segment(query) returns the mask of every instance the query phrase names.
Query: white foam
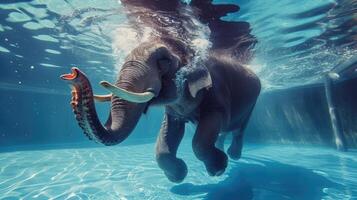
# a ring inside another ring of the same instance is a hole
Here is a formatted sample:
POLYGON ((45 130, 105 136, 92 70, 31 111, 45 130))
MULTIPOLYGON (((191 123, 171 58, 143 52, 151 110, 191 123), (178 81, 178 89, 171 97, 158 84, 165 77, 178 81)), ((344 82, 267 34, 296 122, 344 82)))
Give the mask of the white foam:
MULTIPOLYGON (((150 27, 140 27, 140 30, 130 27, 128 23, 123 23, 112 32, 112 47, 116 62, 116 69, 120 70, 121 66, 124 61, 125 57, 136 47, 141 43, 147 41, 154 32, 150 27)), ((195 64, 207 58, 208 54, 208 51, 213 44, 209 41, 210 31, 209 27, 201 22, 194 17, 192 9, 184 7, 179 11, 184 15, 189 15, 193 23, 194 28, 188 28, 189 34, 182 37, 189 37, 189 47, 195 51, 195 56, 191 63, 192 66, 195 66, 195 64)))
POLYGON ((147 41, 150 36, 151 31, 153 30, 150 28, 146 27, 140 32, 137 30, 128 26, 123 25, 125 26, 120 26, 115 29, 112 33, 112 44, 113 54, 114 54, 117 65, 117 70, 120 70, 121 66, 121 65, 124 61, 125 57, 136 47, 141 43, 147 41))
POLYGON ((192 45, 191 48, 193 48, 196 52, 198 59, 206 59, 208 55, 208 50, 211 48, 212 44, 209 40, 210 33, 211 33, 209 28, 207 25, 203 24, 196 19, 194 18, 192 18, 192 20, 195 26, 196 26, 195 35, 192 39, 191 44, 192 45))

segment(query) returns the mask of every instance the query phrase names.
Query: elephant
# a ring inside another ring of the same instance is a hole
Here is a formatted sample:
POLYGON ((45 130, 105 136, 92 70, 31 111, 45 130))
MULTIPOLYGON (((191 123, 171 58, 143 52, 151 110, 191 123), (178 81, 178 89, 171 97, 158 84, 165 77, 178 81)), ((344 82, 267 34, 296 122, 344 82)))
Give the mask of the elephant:
POLYGON ((231 159, 240 159, 243 141, 243 134, 262 87, 259 78, 249 69, 241 64, 235 59, 219 51, 209 50, 207 57, 192 65, 183 62, 184 58, 178 54, 173 45, 161 40, 153 40, 139 44, 125 59, 115 84, 104 81, 99 83, 111 93, 107 95, 94 95, 89 81, 85 74, 77 68, 73 68, 71 73, 62 75, 61 78, 69 83, 72 88, 72 99, 71 104, 79 125, 90 139, 105 145, 112 145, 119 144, 128 137, 136 125, 141 115, 146 111, 149 106, 158 105, 165 107, 164 117, 156 144, 156 160, 159 166, 170 181, 178 183, 183 181, 187 174, 187 166, 184 161, 176 156, 179 145, 184 135, 185 125, 188 121, 197 125, 192 141, 192 146, 195 156, 203 162, 207 171, 210 176, 220 176, 227 167, 228 157, 223 150, 222 143, 224 135, 231 132, 233 137, 227 152, 231 159), (100 101, 111 101, 111 108, 108 120, 103 126, 99 120, 94 105, 95 100, 100 101))

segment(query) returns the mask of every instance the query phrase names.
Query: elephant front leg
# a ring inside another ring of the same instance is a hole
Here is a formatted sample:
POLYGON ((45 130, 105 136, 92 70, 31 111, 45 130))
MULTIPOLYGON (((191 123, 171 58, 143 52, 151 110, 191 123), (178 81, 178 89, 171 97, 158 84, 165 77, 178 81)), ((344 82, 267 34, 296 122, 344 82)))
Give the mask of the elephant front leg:
POLYGON ((222 174, 225 170, 227 166, 227 156, 224 152, 214 146, 221 128, 222 115, 217 112, 213 112, 215 113, 209 112, 211 113, 202 114, 198 123, 197 129, 193 139, 193 150, 195 154, 198 159, 204 162, 207 171, 209 175, 214 176, 218 176, 222 174))
POLYGON ((186 177, 187 173, 187 166, 183 160, 176 157, 177 150, 180 143, 182 139, 184 134, 184 130, 185 122, 182 120, 165 113, 164 119, 161 128, 160 133, 157 140, 156 147, 156 159, 159 166, 164 172, 167 177, 170 181, 179 183, 186 177))
POLYGON ((225 139, 228 133, 223 133, 219 134, 219 135, 215 144, 215 146, 219 149, 224 152, 224 145, 225 139))

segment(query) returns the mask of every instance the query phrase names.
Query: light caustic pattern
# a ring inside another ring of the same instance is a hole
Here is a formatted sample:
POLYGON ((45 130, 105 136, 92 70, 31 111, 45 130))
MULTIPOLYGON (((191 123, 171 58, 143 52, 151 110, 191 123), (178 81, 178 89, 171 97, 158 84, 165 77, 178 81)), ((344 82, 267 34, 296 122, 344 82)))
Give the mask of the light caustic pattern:
MULTIPOLYGON (((66 1, 54 0, 35 0, 27 3, 0 4, 0 11, 6 16, 0 26, 0 30, 6 37, 0 47, 0 54, 12 56, 8 65, 18 65, 19 73, 29 73, 31 72, 22 69, 26 66, 35 66, 35 70, 50 68, 55 71, 73 64, 81 67, 91 76, 100 76, 100 78, 114 78, 115 73, 130 50, 143 41, 151 34, 152 30, 146 29, 139 34, 129 24, 122 6, 119 0, 89 1, 85 3, 70 0, 66 1), (24 50, 28 46, 44 47, 35 51, 24 50), (61 57, 66 57, 66 62, 59 62, 61 57), (40 56, 31 52, 44 52, 40 56), (21 37, 17 37, 18 33, 14 30, 21 31, 21 37), (31 57, 31 64, 26 63, 31 57), (36 44, 41 41, 41 45, 36 44)), ((267 0, 269 1, 238 1, 241 8, 239 12, 229 15, 224 19, 229 20, 248 21, 252 28, 252 34, 257 37, 258 43, 255 49, 256 57, 249 66, 260 76, 264 89, 277 89, 319 82, 321 77, 327 72, 340 63, 349 59, 356 54, 356 25, 355 20, 357 4, 356 0, 346 1, 327 0, 303 1, 286 0, 288 1, 267 0)), ((208 33, 202 26, 193 44, 204 49, 210 45, 205 40, 208 33), (200 35, 200 31, 207 34, 200 35)), ((227 2, 237 3, 237 1, 217 1, 214 3, 227 2)), ((17 74, 25 78, 26 74, 17 74)), ((26 83, 25 79, 20 83, 26 83)))
POLYGON ((357 194, 357 177, 355 152, 347 153, 340 153, 330 149, 308 147, 276 146, 261 146, 247 145, 244 150, 244 157, 239 161, 230 161, 229 166, 223 176, 209 178, 202 163, 197 160, 192 153, 189 142, 184 141, 178 155, 185 160, 189 169, 188 175, 182 184, 174 184, 169 182, 157 165, 153 156, 154 144, 150 144, 96 148, 69 149, 5 152, 0 154, 0 199, 141 199, 252 199, 308 199, 353 199, 357 194))
POLYGON ((357 34, 355 21, 356 15, 357 1, 316 0, 312 1, 306 0, 299 1, 289 0, 281 1, 270 0, 266 1, 247 1, 241 4, 241 14, 229 16, 228 19, 240 18, 242 20, 248 21, 252 27, 252 33, 257 37, 258 41, 256 48, 256 56, 251 64, 251 68, 260 76, 264 87, 266 90, 286 88, 320 82, 324 75, 336 66, 348 60, 357 55, 357 44, 355 39, 357 34))

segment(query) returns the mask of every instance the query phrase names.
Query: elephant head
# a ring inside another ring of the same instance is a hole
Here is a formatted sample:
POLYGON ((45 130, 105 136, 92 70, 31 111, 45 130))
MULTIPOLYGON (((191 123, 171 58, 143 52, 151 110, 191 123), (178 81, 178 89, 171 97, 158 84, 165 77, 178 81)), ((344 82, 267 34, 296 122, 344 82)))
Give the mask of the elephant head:
MULTIPOLYGON (((77 120, 80 126, 89 138, 106 145, 115 145, 127 138, 135 127, 145 109, 149 104, 154 103, 167 104, 175 101, 178 97, 176 84, 175 80, 177 72, 181 70, 181 63, 179 57, 174 54, 165 45, 159 44, 147 43, 141 45, 132 51, 126 60, 119 73, 116 83, 112 84, 104 80, 100 84, 112 94, 101 96, 93 95, 91 84, 85 74, 76 68, 72 68, 72 73, 63 75, 60 77, 69 82, 72 88, 72 99, 71 104, 77 120), (103 101, 111 101, 111 109, 108 120, 103 126, 99 120, 95 109, 94 100, 103 101)), ((192 90, 195 94, 201 88, 207 87, 210 83, 206 81, 202 81, 202 75, 201 78, 195 78, 195 80, 188 80, 188 86, 193 97, 192 90)))

